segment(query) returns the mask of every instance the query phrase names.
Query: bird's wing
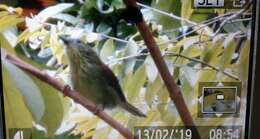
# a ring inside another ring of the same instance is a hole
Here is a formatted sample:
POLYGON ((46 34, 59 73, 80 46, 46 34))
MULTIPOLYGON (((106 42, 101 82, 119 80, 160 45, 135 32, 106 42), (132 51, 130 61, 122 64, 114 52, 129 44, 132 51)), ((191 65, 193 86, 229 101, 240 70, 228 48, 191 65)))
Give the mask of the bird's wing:
POLYGON ((104 78, 106 83, 112 88, 116 90, 117 94, 120 98, 120 100, 124 101, 125 103, 126 99, 120 86, 119 82, 117 78, 114 74, 110 69, 109 67, 104 64, 101 65, 102 73, 102 74, 104 78))

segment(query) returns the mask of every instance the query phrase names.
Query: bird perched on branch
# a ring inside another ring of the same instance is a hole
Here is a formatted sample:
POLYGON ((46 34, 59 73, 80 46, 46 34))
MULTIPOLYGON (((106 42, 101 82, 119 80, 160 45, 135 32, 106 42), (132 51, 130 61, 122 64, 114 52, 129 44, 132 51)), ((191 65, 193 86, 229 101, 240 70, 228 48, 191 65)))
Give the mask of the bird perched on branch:
POLYGON ((69 61, 71 76, 72 85, 73 89, 79 92, 84 96, 103 108, 114 108, 115 106, 119 106, 132 114, 136 116, 142 117, 146 117, 146 115, 129 103, 127 101, 120 86, 119 82, 117 78, 114 74, 100 59, 96 53, 89 45, 83 44, 80 40, 76 39, 72 39, 64 36, 59 36, 66 46, 66 51, 69 61))

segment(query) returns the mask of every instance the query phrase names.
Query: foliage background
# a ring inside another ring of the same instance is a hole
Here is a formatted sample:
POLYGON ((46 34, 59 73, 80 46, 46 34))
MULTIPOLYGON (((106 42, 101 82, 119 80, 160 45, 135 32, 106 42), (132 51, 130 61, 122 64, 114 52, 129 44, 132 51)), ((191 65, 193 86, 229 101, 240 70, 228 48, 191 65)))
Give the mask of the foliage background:
MULTIPOLYGON (((93 47, 105 63, 112 69, 119 79, 122 87, 127 98, 132 104, 141 109, 147 114, 148 118, 140 118, 132 116, 118 109, 107 112, 132 131, 135 126, 165 125, 176 126, 183 124, 173 103, 169 98, 168 93, 148 52, 140 35, 134 26, 123 21, 120 16, 124 6, 121 0, 86 0, 85 2, 71 1, 72 3, 60 3, 54 6, 43 9, 37 15, 29 16, 22 16, 23 9, 12 5, 0 5, 0 47, 35 66, 64 83, 70 84, 68 63, 63 46, 57 36, 61 34, 68 34, 75 38, 79 38, 93 47), (24 25, 27 29, 21 29, 24 25)), ((244 121, 246 105, 246 94, 251 32, 251 16, 250 9, 243 11, 238 16, 239 10, 209 9, 196 10, 191 8, 192 0, 147 0, 140 3, 145 19, 148 23, 162 52, 173 77, 180 87, 190 111, 197 125, 243 125, 244 121), (241 118, 214 118, 202 119, 197 117, 198 89, 199 82, 212 82, 210 81, 222 82, 241 81, 243 88, 241 100, 241 118)), ((72 139, 87 138, 124 138, 105 123, 71 100, 62 96, 51 87, 19 69, 7 61, 2 59, 2 67, 6 124, 6 128, 33 128, 33 137, 38 138, 72 139)))

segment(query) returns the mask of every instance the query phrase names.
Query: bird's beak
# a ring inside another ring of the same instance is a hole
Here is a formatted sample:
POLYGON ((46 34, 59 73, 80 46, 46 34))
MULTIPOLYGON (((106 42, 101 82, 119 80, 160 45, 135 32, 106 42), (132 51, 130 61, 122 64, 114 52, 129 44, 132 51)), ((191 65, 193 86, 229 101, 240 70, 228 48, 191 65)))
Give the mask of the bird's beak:
POLYGON ((69 36, 61 35, 59 37, 67 46, 69 44, 70 40, 68 37, 69 36))

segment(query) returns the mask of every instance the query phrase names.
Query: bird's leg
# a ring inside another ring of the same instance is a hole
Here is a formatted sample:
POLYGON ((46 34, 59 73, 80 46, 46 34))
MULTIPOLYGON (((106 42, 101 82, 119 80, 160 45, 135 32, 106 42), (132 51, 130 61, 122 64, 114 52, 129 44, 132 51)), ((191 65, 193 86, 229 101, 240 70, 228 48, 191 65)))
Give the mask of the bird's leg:
POLYGON ((95 110, 93 112, 96 116, 99 112, 104 110, 104 104, 97 104, 95 110))
POLYGON ((62 93, 63 91, 64 97, 68 96, 69 92, 70 94, 71 88, 69 85, 65 85, 63 88, 62 93))

